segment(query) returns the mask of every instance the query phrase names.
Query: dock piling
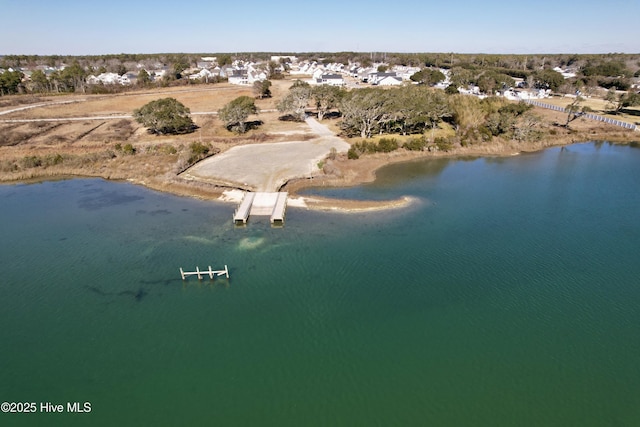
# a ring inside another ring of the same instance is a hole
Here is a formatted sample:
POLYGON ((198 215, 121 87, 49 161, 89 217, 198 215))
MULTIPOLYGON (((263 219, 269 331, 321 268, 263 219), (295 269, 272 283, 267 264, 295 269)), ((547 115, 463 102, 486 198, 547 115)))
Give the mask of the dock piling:
POLYGON ((212 281, 215 277, 224 276, 229 280, 229 272, 228 267, 225 263, 223 270, 213 270, 211 266, 209 265, 207 270, 200 270, 197 265, 195 271, 185 271, 181 266, 179 269, 182 280, 186 281, 190 275, 191 276, 195 275, 199 280, 203 280, 203 275, 208 275, 212 281))

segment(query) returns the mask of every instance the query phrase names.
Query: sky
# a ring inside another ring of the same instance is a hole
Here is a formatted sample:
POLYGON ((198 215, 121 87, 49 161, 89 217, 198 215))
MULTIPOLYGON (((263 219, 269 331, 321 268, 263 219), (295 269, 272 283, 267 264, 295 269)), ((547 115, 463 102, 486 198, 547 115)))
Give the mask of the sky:
POLYGON ((185 1, 111 0, 103 1, 83 0, 0 0, 0 54, 49 55, 95 55, 125 53, 322 52, 354 51, 359 52, 444 52, 467 53, 640 53, 640 0, 583 1, 567 0, 506 1, 502 0, 425 0, 421 1, 345 0, 298 1, 282 0, 193 0, 185 1))

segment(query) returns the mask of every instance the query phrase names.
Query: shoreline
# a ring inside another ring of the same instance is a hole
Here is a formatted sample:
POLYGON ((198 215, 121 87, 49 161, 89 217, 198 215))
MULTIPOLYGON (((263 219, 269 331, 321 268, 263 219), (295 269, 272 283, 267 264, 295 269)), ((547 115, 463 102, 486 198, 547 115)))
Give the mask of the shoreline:
MULTIPOLYGON (((297 178, 289 180, 280 188, 290 194, 288 206, 328 212, 357 213, 407 208, 420 201, 410 196, 404 196, 398 199, 380 201, 326 198, 318 196, 301 196, 299 192, 308 188, 333 188, 357 186, 375 181, 378 170, 387 165, 441 158, 460 159, 464 158, 507 157, 528 153, 533 153, 549 148, 581 143, 603 141, 616 144, 630 144, 640 139, 627 134, 625 138, 601 138, 588 138, 584 135, 579 135, 586 138, 559 138, 542 142, 527 144, 517 151, 512 143, 499 141, 489 146, 469 147, 459 147, 447 152, 419 152, 400 150, 391 153, 367 155, 357 160, 337 159, 334 164, 342 171, 341 176, 319 174, 311 178, 297 178)), ((53 168, 45 168, 29 177, 0 181, 0 184, 36 183, 51 180, 60 180, 80 178, 101 178, 106 180, 128 182, 154 190, 182 197, 189 197, 226 203, 239 203, 244 190, 219 183, 182 178, 178 175, 168 174, 144 177, 130 177, 118 170, 107 170, 79 171, 75 173, 57 171, 53 168)))

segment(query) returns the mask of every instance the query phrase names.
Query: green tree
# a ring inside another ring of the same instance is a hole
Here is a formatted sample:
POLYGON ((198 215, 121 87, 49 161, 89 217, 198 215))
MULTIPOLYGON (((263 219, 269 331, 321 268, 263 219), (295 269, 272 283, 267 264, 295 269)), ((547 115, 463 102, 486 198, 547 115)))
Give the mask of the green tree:
POLYGON ((635 93, 631 92, 618 94, 615 89, 616 88, 611 88, 608 92, 605 100, 609 102, 609 108, 613 109, 614 114, 619 114, 623 109, 628 107, 640 105, 640 94, 635 93))
POLYGON ((87 76, 87 72, 76 60, 71 66, 64 68, 59 75, 59 83, 62 91, 67 92, 72 92, 79 91, 86 92, 86 84, 85 80, 87 76))
POLYGON ((445 89, 445 93, 448 95, 454 95, 459 93, 457 86, 456 86, 453 84, 449 84, 445 89))
POLYGON ((49 82, 45 73, 41 70, 34 70, 31 76, 32 90, 36 92, 47 92, 49 89, 49 82))
POLYGON ((151 78, 147 71, 143 69, 138 73, 137 80, 137 85, 141 86, 145 86, 151 83, 151 78))
POLYGON ((229 54, 222 54, 217 57, 217 62, 220 67, 227 65, 231 65, 233 61, 231 55, 229 54))
POLYGON ((361 138, 371 138, 374 129, 378 126, 386 111, 388 100, 382 89, 377 89, 367 88, 350 92, 345 97, 340 104, 340 110, 342 114, 342 119, 341 127, 348 135, 359 131, 361 138))
POLYGON ((22 82, 22 73, 18 71, 4 71, 0 76, 0 96, 5 95, 18 93, 20 87, 22 82))
POLYGON ((164 98, 149 102, 139 109, 135 110, 133 116, 136 121, 146 127, 150 133, 162 135, 163 134, 181 134, 193 132, 196 127, 190 116, 190 110, 180 102, 173 98, 164 98))
POLYGON ((467 88, 470 83, 472 82, 473 78, 473 73, 469 70, 465 69, 461 67, 454 67, 449 70, 451 83, 457 88, 460 87, 467 88))
POLYGON ((424 69, 413 74, 410 78, 412 81, 432 86, 445 79, 445 75, 441 71, 432 69, 424 69))
POLYGON ((476 82, 481 92, 488 94, 493 94, 494 91, 501 90, 511 87, 515 86, 515 81, 509 76, 505 74, 494 72, 496 71, 484 71, 477 78, 476 82))
POLYGON ((272 94, 270 88, 272 85, 271 81, 267 80, 256 80, 253 85, 253 92, 255 97, 261 99, 266 98, 270 98, 272 94))
POLYGON ((564 77, 559 72, 552 70, 542 70, 534 73, 535 85, 536 87, 542 89, 550 89, 553 91, 557 91, 559 87, 563 85, 564 81, 564 77))
POLYGON ((127 69, 125 65, 121 63, 116 67, 116 73, 121 76, 126 74, 127 73, 127 69))
POLYGON ((344 90, 335 86, 322 85, 316 86, 311 90, 311 95, 314 100, 319 120, 323 120, 324 116, 332 109, 336 108, 340 100, 344 94, 344 90))
POLYGON ((278 103, 277 108, 280 113, 292 113, 297 120, 304 121, 307 107, 311 98, 311 88, 307 83, 297 80, 294 83, 289 90, 288 94, 278 103))
POLYGON ((174 58, 173 63, 173 76, 177 80, 181 79, 183 71, 189 68, 189 64, 188 59, 185 55, 181 54, 174 58))
POLYGON ((246 120, 250 114, 256 114, 258 111, 254 99, 248 96, 240 96, 231 101, 218 111, 218 117, 224 122, 227 129, 232 130, 238 133, 245 133, 247 129, 246 126, 246 120))

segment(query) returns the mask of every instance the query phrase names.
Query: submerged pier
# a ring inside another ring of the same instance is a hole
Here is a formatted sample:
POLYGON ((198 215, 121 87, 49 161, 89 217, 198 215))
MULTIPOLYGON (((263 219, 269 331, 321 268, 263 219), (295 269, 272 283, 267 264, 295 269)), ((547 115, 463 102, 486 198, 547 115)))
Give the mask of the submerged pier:
POLYGON ((201 270, 196 265, 196 271, 191 272, 187 271, 184 271, 182 267, 180 267, 180 273, 183 281, 187 279, 188 277, 193 275, 197 276, 198 280, 202 280, 204 276, 208 275, 212 281, 216 277, 222 276, 226 276, 227 280, 229 278, 229 274, 227 265, 225 265, 223 270, 213 270, 211 266, 208 266, 208 270, 201 270))

